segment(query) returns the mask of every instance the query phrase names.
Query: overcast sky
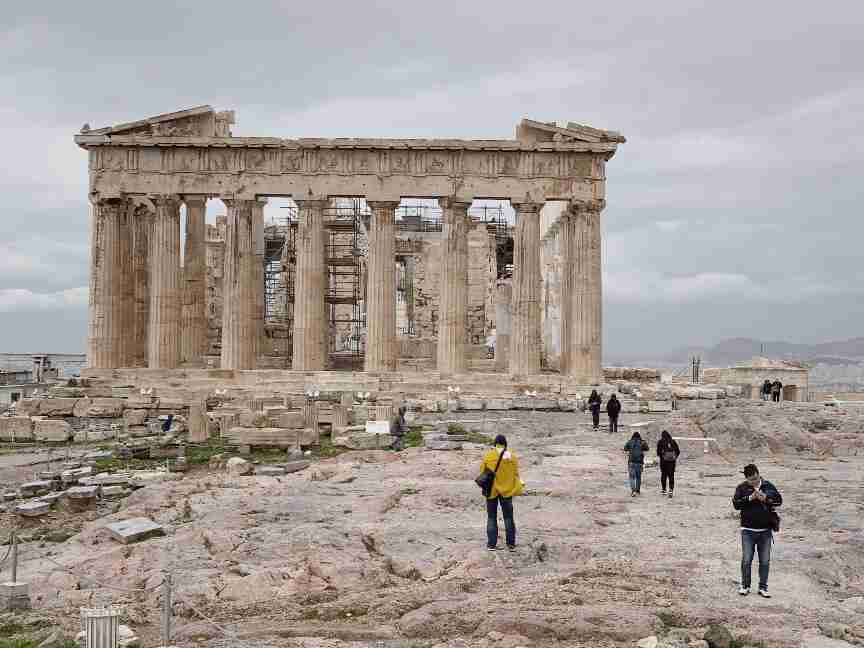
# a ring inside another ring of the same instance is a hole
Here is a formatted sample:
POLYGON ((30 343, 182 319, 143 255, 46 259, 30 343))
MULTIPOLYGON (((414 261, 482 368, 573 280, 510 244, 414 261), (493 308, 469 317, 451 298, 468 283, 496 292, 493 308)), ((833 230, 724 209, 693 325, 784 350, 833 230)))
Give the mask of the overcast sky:
POLYGON ((864 335, 864 268, 862 264, 864 160, 864 2, 714 2, 414 2, 160 2, 115 2, 15 3, 3 7, 0 48, 0 351, 82 351, 86 342, 89 218, 85 153, 71 141, 85 121, 95 128, 202 104, 237 111, 236 135, 508 138, 521 118, 569 120, 621 131, 628 139, 608 165, 608 206, 604 214, 604 339, 607 355, 646 353, 740 336, 812 342, 864 335))

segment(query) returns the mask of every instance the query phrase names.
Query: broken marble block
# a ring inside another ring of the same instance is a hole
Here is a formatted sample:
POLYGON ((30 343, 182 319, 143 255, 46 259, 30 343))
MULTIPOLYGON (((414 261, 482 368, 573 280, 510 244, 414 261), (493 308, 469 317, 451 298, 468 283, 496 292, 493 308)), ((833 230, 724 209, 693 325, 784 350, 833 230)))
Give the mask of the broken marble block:
POLYGON ((36 481, 28 482, 21 485, 20 490, 22 497, 30 497, 50 492, 53 487, 53 482, 46 480, 38 480, 36 481))
POLYGON ((92 485, 94 486, 75 486, 65 491, 66 497, 73 500, 84 501, 93 500, 98 496, 99 490, 98 486, 92 485))
POLYGON ((15 507, 14 512, 19 515, 26 517, 37 517, 45 514, 49 512, 51 504, 49 502, 36 500, 19 504, 15 507))
POLYGON ((286 474, 285 468, 281 466, 275 466, 270 465, 266 466, 259 466, 255 468, 255 475, 272 476, 282 476, 286 474))
POLYGON ((107 528, 114 539, 124 544, 129 544, 145 540, 154 537, 165 536, 164 528, 160 525, 147 518, 134 518, 107 525, 107 528))

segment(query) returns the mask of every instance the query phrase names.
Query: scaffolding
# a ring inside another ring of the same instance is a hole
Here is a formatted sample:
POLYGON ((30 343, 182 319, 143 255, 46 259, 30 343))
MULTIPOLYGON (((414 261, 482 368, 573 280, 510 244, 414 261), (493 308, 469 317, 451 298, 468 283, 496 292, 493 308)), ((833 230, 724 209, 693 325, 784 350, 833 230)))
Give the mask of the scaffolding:
MULTIPOLYGON (((365 229, 362 220, 369 218, 369 210, 361 200, 338 199, 325 210, 325 253, 328 273, 325 300, 328 318, 328 347, 331 366, 335 369, 362 369, 365 343, 365 313, 363 308, 365 251, 362 247, 365 229)), ((296 206, 288 206, 265 225, 264 291, 265 295, 265 326, 269 339, 285 341, 273 347, 280 348, 285 355, 290 355, 293 342, 293 310, 296 275, 296 239, 298 212, 296 206)))

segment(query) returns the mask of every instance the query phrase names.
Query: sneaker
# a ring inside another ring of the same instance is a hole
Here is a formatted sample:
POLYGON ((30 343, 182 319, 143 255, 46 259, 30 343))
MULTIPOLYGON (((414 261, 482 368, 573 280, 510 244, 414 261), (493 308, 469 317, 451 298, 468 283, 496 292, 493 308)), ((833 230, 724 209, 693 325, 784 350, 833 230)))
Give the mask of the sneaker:
POLYGON ((507 548, 508 551, 512 553, 516 551, 516 545, 508 545, 507 548))
POLYGON ((666 495, 667 491, 665 489, 661 489, 661 495, 666 495))
POLYGON ((498 550, 497 546, 487 546, 487 550, 493 552, 498 550))
POLYGON ((757 593, 764 598, 771 598, 771 594, 765 589, 760 588, 757 593))
POLYGON ((635 498, 637 494, 636 490, 631 492, 631 497, 635 498))
POLYGON ((673 497, 673 492, 671 491, 668 492, 668 497, 671 498, 673 497))
POLYGON ((745 596, 749 594, 750 593, 750 589, 751 588, 747 587, 746 588, 742 586, 742 587, 739 588, 738 593, 743 596, 745 596))

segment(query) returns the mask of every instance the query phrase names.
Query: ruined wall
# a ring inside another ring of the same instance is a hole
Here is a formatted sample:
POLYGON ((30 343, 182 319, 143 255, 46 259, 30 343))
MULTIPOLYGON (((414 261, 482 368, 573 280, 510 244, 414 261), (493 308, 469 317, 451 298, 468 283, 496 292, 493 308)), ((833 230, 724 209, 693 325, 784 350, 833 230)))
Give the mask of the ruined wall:
POLYGON ((470 231, 468 245, 468 280, 469 284, 468 295, 468 312, 469 344, 484 344, 486 336, 491 329, 487 327, 487 312, 491 312, 494 318, 494 306, 488 308, 490 301, 490 295, 494 288, 497 272, 497 267, 494 238, 483 224, 478 224, 470 231))
MULTIPOLYGON (((783 400, 808 401, 809 380, 808 371, 803 369, 760 367, 732 367, 719 370, 720 382, 724 384, 741 385, 750 385, 754 390, 753 397, 758 398, 758 389, 766 379, 772 382, 779 379, 785 388, 797 387, 792 394, 787 390, 783 400)), ((705 370, 706 376, 711 375, 711 370, 705 370)))

